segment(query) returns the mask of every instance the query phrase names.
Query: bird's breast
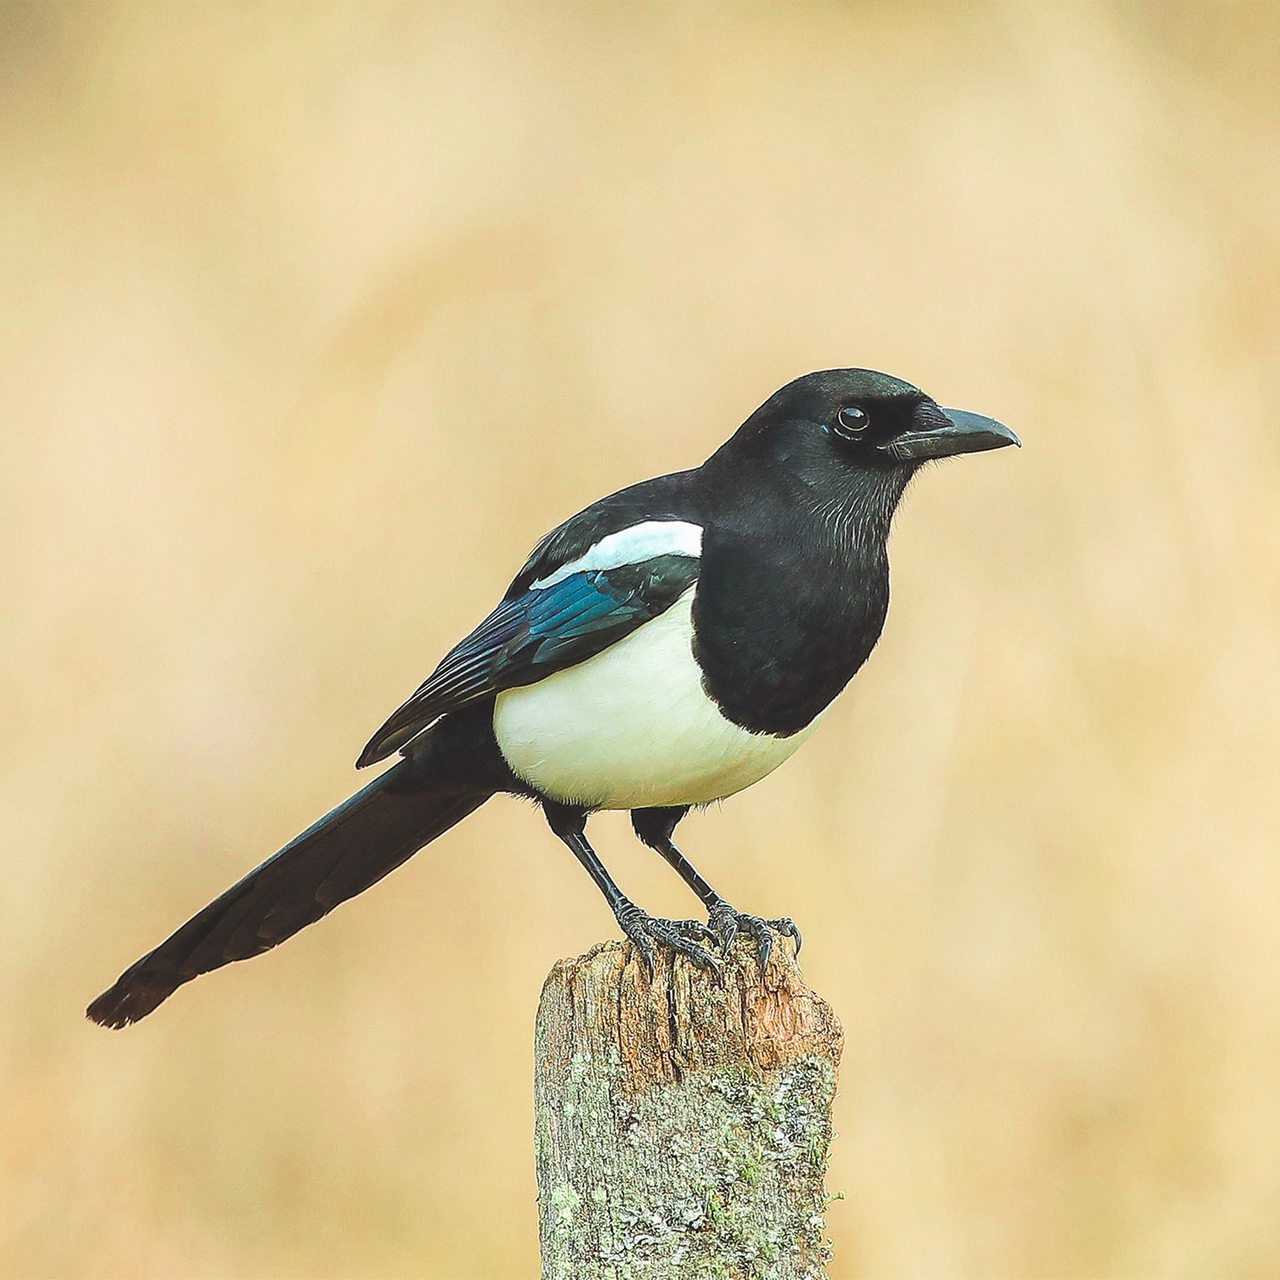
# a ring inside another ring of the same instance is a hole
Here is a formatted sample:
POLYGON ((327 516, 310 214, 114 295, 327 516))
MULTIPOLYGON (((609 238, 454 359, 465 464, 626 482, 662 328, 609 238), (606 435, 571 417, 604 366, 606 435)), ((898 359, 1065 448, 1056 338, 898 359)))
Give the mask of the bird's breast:
POLYGON ((704 544, 694 615, 696 656, 708 693, 731 721, 764 733, 784 735, 802 729, 826 709, 862 666, 880 635, 888 605, 888 565, 882 539, 858 540, 811 521, 791 528, 775 527, 768 536, 734 537, 714 530, 704 544))
POLYGON ((760 780, 788 758, 815 727, 817 719, 789 736, 750 732, 728 720, 704 690, 701 670, 692 653, 692 586, 672 607, 602 653, 533 684, 499 693, 494 710, 494 731, 501 752, 515 775, 554 800, 596 808, 631 808, 704 803, 730 795, 760 780))

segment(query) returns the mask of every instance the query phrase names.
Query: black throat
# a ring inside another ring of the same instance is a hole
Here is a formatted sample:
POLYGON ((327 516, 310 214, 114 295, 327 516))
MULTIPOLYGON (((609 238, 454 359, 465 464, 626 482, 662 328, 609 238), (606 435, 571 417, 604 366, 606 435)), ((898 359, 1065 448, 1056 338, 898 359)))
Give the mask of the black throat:
POLYGON ((701 571, 693 606, 695 654, 703 671, 704 687, 727 718, 748 730, 788 736, 807 726, 840 692, 867 659, 882 631, 889 600, 889 570, 886 545, 893 513, 911 475, 912 469, 853 470, 807 478, 804 468, 741 466, 733 456, 708 460, 708 491, 717 515, 704 536, 701 571))

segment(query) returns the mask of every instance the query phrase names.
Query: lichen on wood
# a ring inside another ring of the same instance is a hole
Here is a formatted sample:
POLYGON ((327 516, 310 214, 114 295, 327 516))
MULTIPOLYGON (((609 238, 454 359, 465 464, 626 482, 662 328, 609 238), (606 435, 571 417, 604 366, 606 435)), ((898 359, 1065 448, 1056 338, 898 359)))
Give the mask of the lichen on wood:
POLYGON ((824 1220, 827 1198, 823 1184, 843 1032, 831 1008, 804 985, 787 943, 776 946, 762 983, 752 944, 741 938, 717 975, 663 951, 651 980, 629 943, 607 943, 555 966, 544 985, 536 1023, 535 1133, 543 1280, 819 1280, 831 1253, 824 1220))

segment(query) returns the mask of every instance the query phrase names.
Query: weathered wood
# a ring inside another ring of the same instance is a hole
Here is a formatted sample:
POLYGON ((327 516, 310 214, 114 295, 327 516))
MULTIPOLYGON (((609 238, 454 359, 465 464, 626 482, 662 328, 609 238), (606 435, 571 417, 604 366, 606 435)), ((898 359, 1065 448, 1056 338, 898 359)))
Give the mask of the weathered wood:
POLYGON ((607 943, 554 967, 544 986, 536 1023, 535 1134, 543 1278, 552 1280, 819 1280, 831 1253, 825 1233, 825 1173, 843 1032, 832 1009, 804 985, 787 941, 776 946, 762 985, 752 945, 740 938, 719 977, 663 952, 651 982, 629 944, 607 943))

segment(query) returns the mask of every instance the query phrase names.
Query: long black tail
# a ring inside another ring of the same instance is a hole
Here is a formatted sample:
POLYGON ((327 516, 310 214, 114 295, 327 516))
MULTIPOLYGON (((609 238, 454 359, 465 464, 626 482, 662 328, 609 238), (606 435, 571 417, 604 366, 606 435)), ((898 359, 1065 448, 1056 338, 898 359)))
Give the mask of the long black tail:
POLYGON ((113 986, 90 1004, 86 1015, 101 1025, 119 1029, 146 1016, 183 984, 204 973, 270 949, 317 920, 345 900, 361 893, 483 804, 493 792, 442 781, 424 786, 414 760, 403 760, 317 822, 192 917, 164 942, 125 971, 113 986))

